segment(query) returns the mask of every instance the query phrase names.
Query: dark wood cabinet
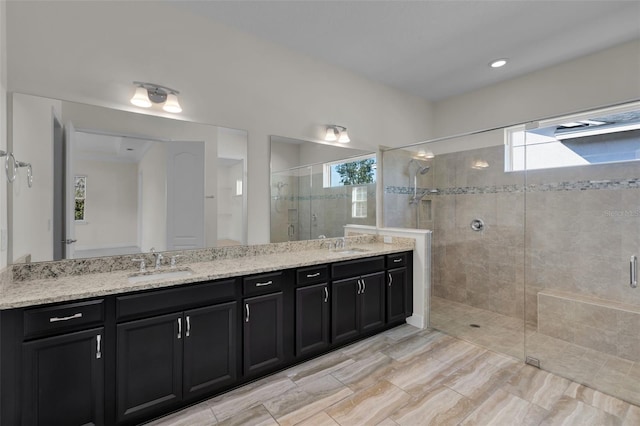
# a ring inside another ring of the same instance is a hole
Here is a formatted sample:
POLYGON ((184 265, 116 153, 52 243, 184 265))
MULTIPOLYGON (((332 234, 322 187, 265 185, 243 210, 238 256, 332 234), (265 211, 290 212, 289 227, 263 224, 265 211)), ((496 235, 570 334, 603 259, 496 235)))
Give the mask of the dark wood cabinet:
POLYGON ((174 313, 125 323, 117 325, 117 360, 116 364, 117 398, 117 420, 121 422, 150 416, 168 410, 176 405, 182 398, 182 340, 185 332, 181 313, 174 313))
POLYGON ((204 394, 208 394, 234 383, 237 377, 236 369, 237 349, 237 302, 230 302, 181 312, 118 324, 117 388, 118 402, 118 421, 126 421, 130 419, 147 418, 158 412, 162 412, 183 400, 188 400, 204 394))
POLYGON ((243 357, 244 374, 250 376, 272 369, 283 363, 284 359, 284 351, 283 292, 278 292, 244 299, 243 306, 244 310, 243 357))
POLYGON ((332 343, 339 343, 351 340, 362 334, 381 328, 385 325, 385 283, 383 271, 349 279, 332 282, 332 343))
POLYGON ((321 283, 296 289, 296 300, 295 304, 296 312, 295 330, 296 348, 296 357, 318 352, 325 349, 329 346, 329 332, 330 316, 329 291, 327 283, 321 283))
POLYGON ((104 425, 104 369, 103 348, 104 328, 96 328, 32 341, 23 344, 23 425, 104 425))
POLYGON ((406 307, 407 295, 408 288, 407 281, 407 273, 406 268, 400 268, 398 269, 394 269, 387 272, 387 307, 386 305, 387 322, 391 323, 405 320, 408 315, 406 307))
POLYGON ((197 309, 184 312, 185 327, 184 346, 183 394, 185 399, 212 392, 232 384, 237 378, 237 368, 236 364, 237 354, 237 302, 231 302, 197 309))

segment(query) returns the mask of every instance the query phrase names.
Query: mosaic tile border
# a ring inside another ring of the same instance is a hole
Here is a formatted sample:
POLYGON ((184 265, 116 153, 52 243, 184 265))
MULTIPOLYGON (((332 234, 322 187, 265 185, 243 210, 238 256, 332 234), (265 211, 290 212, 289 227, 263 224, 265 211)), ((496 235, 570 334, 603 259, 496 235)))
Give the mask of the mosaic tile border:
MULTIPOLYGON (((587 180, 571 182, 562 182, 539 184, 531 184, 523 185, 519 184, 469 187, 439 188, 425 188, 419 187, 417 191, 419 196, 431 195, 435 196, 444 195, 489 194, 504 193, 540 192, 563 191, 606 190, 640 189, 640 178, 631 178, 629 179, 595 180, 587 180)), ((412 187, 386 186, 384 190, 384 194, 413 195, 414 190, 412 187)))

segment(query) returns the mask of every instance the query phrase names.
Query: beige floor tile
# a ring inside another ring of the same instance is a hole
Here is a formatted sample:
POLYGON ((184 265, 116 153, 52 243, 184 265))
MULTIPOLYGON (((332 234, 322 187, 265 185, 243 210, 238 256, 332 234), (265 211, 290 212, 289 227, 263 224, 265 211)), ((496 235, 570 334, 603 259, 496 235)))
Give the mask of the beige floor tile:
POLYGON ((232 416, 224 420, 220 421, 219 426, 243 426, 247 425, 258 426, 278 426, 278 424, 263 405, 259 405, 254 407, 237 412, 232 416))
POLYGON ((525 366, 512 377, 503 388, 508 392, 548 410, 557 402, 567 389, 571 382, 568 380, 530 366, 525 366))
POLYGON ((619 399, 576 383, 571 383, 564 393, 566 395, 614 415, 624 419, 631 405, 619 399))
POLYGON ((297 424, 299 426, 341 426, 325 412, 320 412, 315 415, 297 424))
POLYGON ((568 396, 563 396, 554 406, 550 411, 549 415, 545 418, 541 424, 543 426, 561 426, 571 426, 575 425, 586 426, 617 426, 622 424, 622 419, 591 406, 568 396))
POLYGON ((339 370, 332 372, 331 375, 354 391, 356 391, 372 386, 393 370, 394 360, 383 353, 378 352, 373 354, 366 358, 363 358, 339 370))
POLYGON ((203 426, 216 425, 217 421, 210 407, 204 403, 202 403, 167 416, 147 424, 149 426, 203 426))
POLYGON ((537 425, 549 413, 542 408, 501 389, 494 393, 488 398, 460 424, 465 426, 490 425, 516 425, 520 426, 537 425))
POLYGON ((623 426, 636 426, 640 425, 640 407, 631 405, 633 406, 630 406, 626 416, 623 422, 623 426))
POLYGON ((408 403, 411 399, 410 395, 390 383, 386 381, 382 381, 377 384, 368 388, 358 392, 327 410, 326 411, 330 416, 340 424, 345 426, 350 425, 374 425, 382 421, 395 411, 408 403))
POLYGON ((475 409, 476 405, 473 401, 446 387, 441 386, 418 398, 413 398, 409 404, 401 408, 391 415, 391 419, 400 426, 429 425, 437 425, 441 426, 450 425, 456 425, 475 409))

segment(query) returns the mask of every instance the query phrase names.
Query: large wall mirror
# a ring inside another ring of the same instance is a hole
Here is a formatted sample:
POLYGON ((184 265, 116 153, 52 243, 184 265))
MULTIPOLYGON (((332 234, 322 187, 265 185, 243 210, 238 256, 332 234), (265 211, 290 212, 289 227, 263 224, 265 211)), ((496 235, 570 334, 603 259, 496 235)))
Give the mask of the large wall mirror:
POLYGON ((377 174, 376 155, 370 151, 347 148, 341 145, 331 145, 271 135, 271 195, 270 228, 271 242, 278 242, 337 237, 344 235, 343 227, 347 224, 376 225, 376 178, 377 174))
POLYGON ((45 261, 158 251, 192 249, 247 244, 246 186, 247 133, 244 131, 22 94, 14 93, 11 97, 11 150, 19 162, 30 165, 33 179, 30 183, 26 167, 20 167, 9 191, 10 263, 45 261))

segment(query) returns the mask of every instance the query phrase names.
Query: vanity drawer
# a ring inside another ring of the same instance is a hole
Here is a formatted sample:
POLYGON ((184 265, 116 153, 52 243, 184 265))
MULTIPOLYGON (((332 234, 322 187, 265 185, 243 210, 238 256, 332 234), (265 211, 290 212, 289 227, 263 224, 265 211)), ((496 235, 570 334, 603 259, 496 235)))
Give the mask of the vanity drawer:
POLYGON ((378 256, 376 257, 345 261, 332 264, 332 280, 359 276, 365 274, 377 272, 381 271, 385 269, 385 256, 378 256))
POLYGON ((305 268, 301 268, 297 270, 297 285, 300 286, 312 284, 319 283, 327 282, 329 278, 328 267, 327 265, 322 265, 320 266, 316 266, 305 268))
POLYGON ((276 291, 281 289, 284 278, 282 272, 276 272, 274 273, 262 274, 249 277, 243 279, 243 293, 245 296, 249 295, 264 294, 272 291, 276 291))
POLYGON ((237 296, 237 285, 235 279, 223 280, 196 284, 191 286, 159 290, 153 290, 141 293, 116 297, 116 316, 118 321, 127 320, 177 311, 207 305, 214 303, 232 300, 237 296))
POLYGON ((92 327, 104 322, 104 299, 86 301, 29 309, 25 310, 23 314, 24 326, 24 337, 28 338, 56 334, 92 327))
POLYGON ((407 265, 407 254, 405 253, 398 253, 396 254, 391 254, 386 256, 387 269, 397 268, 404 267, 407 265))

